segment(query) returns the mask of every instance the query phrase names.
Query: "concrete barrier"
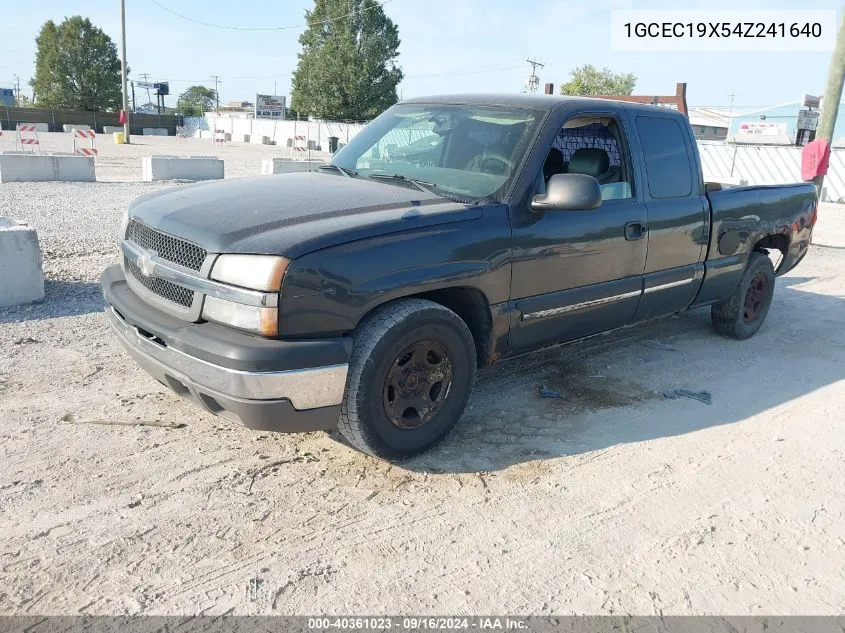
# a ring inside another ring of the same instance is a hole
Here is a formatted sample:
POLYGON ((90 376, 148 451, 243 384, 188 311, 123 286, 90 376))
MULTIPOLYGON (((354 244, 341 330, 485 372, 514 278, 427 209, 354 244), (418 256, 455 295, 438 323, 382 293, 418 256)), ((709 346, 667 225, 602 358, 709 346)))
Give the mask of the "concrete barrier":
POLYGON ((67 154, 36 154, 20 152, 0 152, 0 183, 15 182, 71 181, 80 182, 92 182, 96 181, 94 159, 90 156, 67 154))
MULTIPOLYGON (((44 133, 49 132, 49 124, 43 123, 21 122, 20 125, 23 126, 34 126, 36 131, 40 133, 44 133)), ((11 131, 15 131, 15 125, 12 125, 10 129, 11 131)))
POLYGON ((91 128, 90 126, 82 124, 63 124, 62 128, 65 133, 70 133, 73 129, 84 130, 90 130, 91 128))
POLYGON ((208 180, 224 178, 224 162, 216 157, 210 156, 189 156, 185 157, 163 156, 149 156, 142 159, 143 181, 172 180, 208 180))
POLYGON ((103 126, 103 134, 108 134, 119 133, 124 132, 124 126, 103 126))
POLYGON ((271 138, 268 136, 250 135, 249 142, 254 144, 271 145, 271 138))
POLYGON ((143 135, 168 136, 168 130, 165 128, 142 128, 143 135))
POLYGON ((320 165, 325 164, 325 161, 299 161, 283 158, 262 159, 261 170, 261 175, 269 175, 287 173, 303 172, 318 168, 320 165))
POLYGON ((42 257, 36 231, 33 227, 18 223, 6 218, 0 218, 0 270, 10 273, 0 275, 0 307, 8 307, 40 300, 44 298, 44 279, 42 267, 42 257))

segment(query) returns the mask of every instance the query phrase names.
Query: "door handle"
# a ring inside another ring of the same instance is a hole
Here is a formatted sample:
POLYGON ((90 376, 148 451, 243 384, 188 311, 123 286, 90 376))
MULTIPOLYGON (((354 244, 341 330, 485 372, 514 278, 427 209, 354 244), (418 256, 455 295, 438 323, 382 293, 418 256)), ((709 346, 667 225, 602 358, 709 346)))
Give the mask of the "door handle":
POLYGON ((635 221, 626 223, 624 228, 625 238, 626 240, 631 241, 642 239, 647 235, 647 225, 642 222, 635 221))

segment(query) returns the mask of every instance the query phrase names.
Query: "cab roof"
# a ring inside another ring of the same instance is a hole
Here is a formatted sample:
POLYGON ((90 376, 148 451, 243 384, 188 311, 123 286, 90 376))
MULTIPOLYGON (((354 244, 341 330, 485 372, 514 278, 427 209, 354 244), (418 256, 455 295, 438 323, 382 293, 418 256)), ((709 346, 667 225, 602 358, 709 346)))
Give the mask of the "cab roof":
MULTIPOLYGON (((622 108, 650 112, 657 106, 624 101, 583 97, 557 95, 514 93, 474 93, 470 94, 436 95, 401 100, 400 104, 441 104, 495 106, 502 106, 531 109, 541 111, 551 111, 567 104, 587 104, 607 107, 610 103, 612 108, 622 108)), ((678 114, 677 110, 669 109, 669 111, 678 114)), ((668 108, 660 108, 665 112, 668 108)))

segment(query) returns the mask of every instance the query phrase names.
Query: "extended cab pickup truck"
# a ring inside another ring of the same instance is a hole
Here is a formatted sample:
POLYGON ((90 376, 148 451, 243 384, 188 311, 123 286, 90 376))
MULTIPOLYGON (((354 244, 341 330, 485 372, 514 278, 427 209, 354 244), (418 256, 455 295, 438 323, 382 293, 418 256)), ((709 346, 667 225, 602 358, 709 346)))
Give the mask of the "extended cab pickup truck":
POLYGON ((605 100, 532 95, 472 95, 413 99, 399 103, 374 120, 320 168, 307 172, 181 186, 143 196, 130 205, 120 230, 121 265, 108 268, 101 276, 108 320, 125 348, 155 379, 209 411, 260 430, 299 431, 338 428, 352 445, 372 455, 394 460, 423 451, 444 437, 463 414, 479 367, 512 356, 702 306, 711 306, 713 326, 719 334, 743 340, 761 328, 772 299, 776 276, 792 270, 807 253, 816 216, 816 195, 812 184, 726 188, 704 182, 695 140, 686 118, 673 110, 605 100))

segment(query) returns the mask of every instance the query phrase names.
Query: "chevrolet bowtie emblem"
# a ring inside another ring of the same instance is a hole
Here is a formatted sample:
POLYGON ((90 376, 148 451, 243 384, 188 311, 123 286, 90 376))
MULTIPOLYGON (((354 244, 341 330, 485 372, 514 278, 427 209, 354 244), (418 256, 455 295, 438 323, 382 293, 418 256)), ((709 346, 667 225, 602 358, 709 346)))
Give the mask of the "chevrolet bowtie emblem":
POLYGON ((155 264, 152 260, 150 256, 145 253, 140 255, 137 260, 137 264, 142 274, 146 277, 152 277, 155 273, 155 264))

